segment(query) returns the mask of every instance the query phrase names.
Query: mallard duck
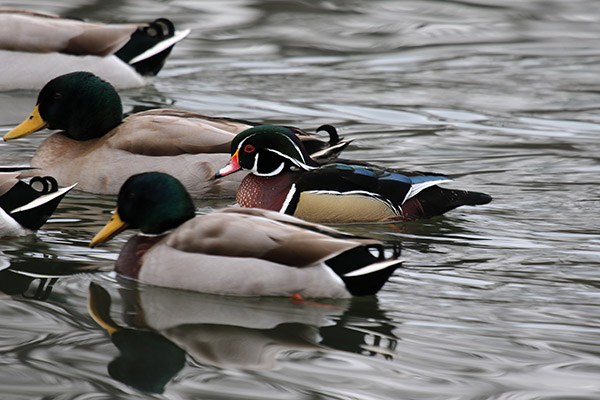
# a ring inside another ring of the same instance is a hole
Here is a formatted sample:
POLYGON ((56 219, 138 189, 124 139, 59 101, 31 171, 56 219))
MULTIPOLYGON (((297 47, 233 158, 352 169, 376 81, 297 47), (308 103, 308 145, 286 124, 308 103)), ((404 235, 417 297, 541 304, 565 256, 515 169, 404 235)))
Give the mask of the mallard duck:
POLYGON ((182 184, 172 176, 156 171, 131 176, 125 183, 119 193, 115 212, 111 220, 91 241, 90 246, 94 247, 127 228, 140 229, 141 233, 132 237, 123 248, 116 263, 116 273, 148 284, 207 293, 250 296, 259 295, 346 298, 355 295, 371 295, 379 290, 400 262, 394 255, 387 260, 381 242, 347 235, 326 227, 308 223, 296 218, 269 211, 256 209, 229 208, 195 217, 192 199, 182 184))
POLYGON ((227 176, 239 170, 247 170, 251 173, 244 178, 236 196, 237 203, 244 207, 254 207, 277 211, 298 217, 308 221, 323 223, 362 223, 425 218, 440 215, 459 206, 486 204, 493 198, 483 193, 440 188, 438 184, 447 182, 451 179, 441 174, 414 172, 402 172, 365 163, 346 161, 321 166, 311 158, 304 147, 286 127, 264 125, 251 128, 239 134, 232 142, 230 163, 219 171, 216 177, 227 176))
POLYGON ((62 199, 75 185, 59 189, 55 179, 48 176, 43 177, 35 176, 27 183, 18 179, 19 172, 13 172, 23 168, 5 167, 0 167, 0 237, 19 236, 29 234, 38 229, 44 224, 55 210, 62 199), (39 190, 34 187, 41 186, 39 190))
POLYGON ((64 18, 54 15, 22 10, 0 10, 0 63, 2 70, 0 77, 0 90, 29 89, 37 89, 52 78, 70 72, 83 70, 92 72, 110 81, 119 88, 139 87, 148 84, 163 66, 174 45, 188 35, 190 30, 176 31, 171 21, 161 18, 149 23, 139 24, 107 24, 93 23, 64 18))
MULTIPOLYGON (((111 84, 88 72, 75 72, 55 78, 45 85, 39 94, 34 111, 25 121, 4 136, 4 140, 19 138, 45 128, 63 130, 49 136, 39 147, 30 163, 38 172, 55 177, 61 185, 71 185, 78 181, 78 189, 92 193, 115 195, 128 177, 137 173, 155 170, 171 174, 181 180, 194 198, 221 198, 234 197, 242 177, 215 182, 214 176, 220 166, 225 164, 229 158, 230 143, 236 134, 256 124, 251 122, 226 118, 215 118, 191 112, 168 109, 153 110, 137 113, 123 119, 121 100, 117 92, 111 84)), ((317 156, 327 159, 343 149, 347 143, 335 136, 328 142, 296 129, 294 130, 317 156)))

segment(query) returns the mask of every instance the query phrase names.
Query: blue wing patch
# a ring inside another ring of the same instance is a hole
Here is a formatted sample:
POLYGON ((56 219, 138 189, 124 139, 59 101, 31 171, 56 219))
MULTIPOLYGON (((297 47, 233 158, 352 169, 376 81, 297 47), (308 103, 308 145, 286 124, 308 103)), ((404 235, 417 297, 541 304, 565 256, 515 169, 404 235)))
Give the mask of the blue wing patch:
POLYGON ((432 181, 441 181, 445 180, 450 181, 451 179, 445 176, 438 175, 438 176, 429 175, 427 176, 414 176, 410 177, 410 182, 413 184, 417 184, 432 181))
POLYGON ((450 181, 451 179, 445 176, 441 175, 426 175, 408 176, 398 173, 390 172, 386 173, 379 178, 380 181, 393 181, 405 183, 411 185, 417 185, 425 183, 434 181, 438 182, 443 181, 450 181))
POLYGON ((363 168, 354 168, 353 171, 353 173, 370 177, 377 178, 377 174, 371 169, 363 168))

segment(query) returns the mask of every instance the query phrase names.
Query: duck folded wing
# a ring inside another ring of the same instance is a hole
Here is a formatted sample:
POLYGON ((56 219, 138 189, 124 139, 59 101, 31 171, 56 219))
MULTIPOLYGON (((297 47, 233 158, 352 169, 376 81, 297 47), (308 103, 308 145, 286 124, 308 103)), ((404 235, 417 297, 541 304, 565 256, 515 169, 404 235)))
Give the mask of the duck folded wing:
POLYGON ((107 144, 111 147, 135 154, 151 156, 173 156, 183 154, 222 153, 229 154, 231 141, 239 131, 246 129, 247 125, 218 118, 214 118, 195 113, 175 110, 151 110, 133 115, 125 119, 121 126, 114 130, 112 135, 107 138, 107 144))
POLYGON ((0 48, 6 50, 45 53, 55 52, 76 55, 91 55, 104 56, 112 54, 124 45, 129 40, 131 35, 139 26, 135 24, 117 24, 105 25, 61 18, 53 15, 27 12, 16 10, 5 10, 0 13, 0 48))
POLYGON ((309 224, 297 224, 298 219, 281 218, 281 214, 268 211, 248 209, 225 209, 188 221, 168 237, 166 245, 181 251, 219 256, 260 259, 291 267, 302 267, 313 266, 344 252, 358 246, 378 242, 373 240, 353 238, 332 230, 335 234, 323 236, 327 230, 320 226, 309 224), (314 226, 314 230, 305 229, 314 226), (245 214, 246 218, 239 218, 245 214))

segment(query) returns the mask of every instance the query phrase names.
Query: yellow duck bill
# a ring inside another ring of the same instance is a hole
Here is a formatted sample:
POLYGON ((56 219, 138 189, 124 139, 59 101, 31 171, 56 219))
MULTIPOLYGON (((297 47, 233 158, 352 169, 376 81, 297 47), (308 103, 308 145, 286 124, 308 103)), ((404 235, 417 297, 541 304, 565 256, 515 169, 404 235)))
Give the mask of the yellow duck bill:
POLYGON ((123 222, 118 213, 118 209, 115 209, 114 214, 106 225, 95 236, 90 243, 89 246, 93 248, 97 245, 105 242, 109 240, 129 227, 128 223, 123 222))
POLYGON ((23 137, 47 127, 48 124, 43 119, 40 114, 39 109, 39 105, 37 105, 29 117, 28 117, 20 124, 12 130, 4 135, 3 139, 6 141, 23 137))

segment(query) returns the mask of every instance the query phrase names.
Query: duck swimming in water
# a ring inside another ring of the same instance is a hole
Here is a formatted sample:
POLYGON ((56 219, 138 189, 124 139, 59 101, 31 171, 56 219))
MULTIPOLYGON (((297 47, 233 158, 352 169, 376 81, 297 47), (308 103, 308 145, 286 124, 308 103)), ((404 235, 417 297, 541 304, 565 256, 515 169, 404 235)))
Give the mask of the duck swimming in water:
MULTIPOLYGON (((218 118, 181 110, 161 109, 140 112, 124 118, 120 96, 111 84, 88 72, 74 72, 56 78, 47 83, 40 92, 33 113, 18 126, 4 135, 4 141, 20 138, 45 128, 61 130, 52 134, 41 143, 31 161, 31 166, 36 168, 35 173, 52 176, 62 185, 68 186, 77 182, 79 190, 100 194, 116 195, 127 178, 138 173, 150 171, 159 171, 171 174, 181 181, 194 198, 223 198, 234 197, 243 175, 217 181, 213 178, 219 168, 227 162, 232 140, 236 134, 257 124, 252 122, 227 118, 218 118)), ((336 156, 348 143, 329 132, 331 140, 327 141, 296 128, 290 128, 317 158, 327 160, 336 156)))
POLYGON ((442 188, 438 185, 452 180, 444 175, 418 172, 406 172, 353 161, 344 161, 323 165, 314 161, 289 129, 280 126, 264 125, 251 128, 237 135, 231 144, 231 162, 219 171, 217 178, 230 175, 243 169, 250 172, 241 183, 236 196, 237 203, 244 207, 254 207, 277 211, 298 217, 308 221, 323 223, 362 223, 419 219, 436 216, 461 206, 487 204, 493 199, 484 193, 442 188))
POLYGON ((129 88, 143 86, 151 82, 153 77, 161 70, 175 44, 183 39, 189 34, 191 30, 177 31, 171 21, 165 18, 160 18, 150 23, 108 24, 89 22, 65 18, 50 14, 23 10, 5 9, 0 11, 0 63, 2 70, 0 77, 0 90, 38 89, 51 79, 66 73, 83 70, 92 72, 111 82, 118 88, 129 88))
POLYGON ((170 175, 156 172, 133 175, 125 183, 119 193, 115 212, 111 220, 91 241, 90 246, 95 247, 128 228, 138 229, 142 232, 132 237, 122 249, 116 264, 116 272, 122 275, 152 285, 217 294, 253 296, 288 296, 342 298, 376 293, 400 264, 396 254, 386 257, 381 241, 356 237, 322 226, 305 222, 296 218, 267 210, 240 208, 227 208, 196 217, 193 202, 182 184, 170 175))

